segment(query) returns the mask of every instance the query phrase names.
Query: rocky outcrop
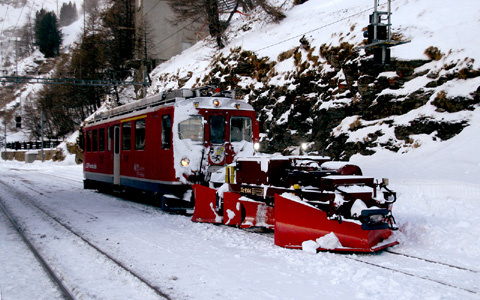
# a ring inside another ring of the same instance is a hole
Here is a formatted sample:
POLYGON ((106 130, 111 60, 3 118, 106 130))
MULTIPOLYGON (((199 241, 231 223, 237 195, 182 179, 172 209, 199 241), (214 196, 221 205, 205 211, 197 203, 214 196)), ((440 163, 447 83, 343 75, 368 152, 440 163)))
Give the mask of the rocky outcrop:
POLYGON ((398 151, 422 145, 415 138, 419 135, 427 135, 434 140, 446 140, 458 134, 469 123, 461 116, 445 116, 475 109, 479 102, 480 86, 468 96, 450 96, 441 88, 450 83, 480 76, 480 71, 468 67, 468 59, 438 67, 440 64, 430 64, 435 59, 440 59, 435 53, 435 48, 430 49, 431 60, 400 61, 393 59, 390 65, 375 65, 371 56, 363 55, 351 44, 343 43, 338 46, 323 45, 318 49, 312 47, 307 39, 301 38, 298 46, 279 55, 275 62, 265 57, 257 57, 255 53, 237 48, 232 50, 228 56, 219 55, 212 61, 210 74, 198 81, 198 85, 213 84, 223 88, 234 88, 239 96, 249 101, 257 109, 262 135, 262 150, 266 152, 292 152, 303 142, 309 143, 309 152, 324 153, 336 159, 347 159, 355 153, 372 154, 379 148, 398 151), (423 111, 430 111, 435 113, 427 116, 423 111), (398 116, 406 116, 400 123, 398 116), (421 85, 410 82, 426 82, 421 85))

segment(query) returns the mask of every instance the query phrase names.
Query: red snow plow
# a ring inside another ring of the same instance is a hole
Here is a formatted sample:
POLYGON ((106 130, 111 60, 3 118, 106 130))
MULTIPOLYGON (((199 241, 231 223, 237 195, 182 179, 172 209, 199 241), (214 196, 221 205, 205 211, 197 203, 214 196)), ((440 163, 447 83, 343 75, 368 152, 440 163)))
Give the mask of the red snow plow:
POLYGON ((315 251, 325 250, 339 252, 374 252, 399 243, 391 238, 392 230, 398 229, 391 211, 393 204, 396 200, 396 193, 387 188, 387 180, 379 182, 370 177, 363 176, 360 167, 344 162, 332 162, 328 158, 299 156, 293 157, 260 157, 240 158, 233 164, 212 175, 210 187, 194 184, 195 208, 192 221, 224 224, 241 228, 262 227, 274 230, 275 244, 282 247, 315 251))

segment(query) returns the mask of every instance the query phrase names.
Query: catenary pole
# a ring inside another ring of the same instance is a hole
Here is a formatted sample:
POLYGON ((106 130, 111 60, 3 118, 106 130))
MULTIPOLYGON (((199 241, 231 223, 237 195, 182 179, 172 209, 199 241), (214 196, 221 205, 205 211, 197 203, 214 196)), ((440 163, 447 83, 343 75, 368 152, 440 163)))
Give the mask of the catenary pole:
POLYGON ((41 115, 41 156, 42 164, 44 161, 44 112, 42 108, 41 115))
POLYGON ((7 158, 7 123, 5 119, 4 121, 5 137, 4 153, 4 159, 6 162, 7 158))

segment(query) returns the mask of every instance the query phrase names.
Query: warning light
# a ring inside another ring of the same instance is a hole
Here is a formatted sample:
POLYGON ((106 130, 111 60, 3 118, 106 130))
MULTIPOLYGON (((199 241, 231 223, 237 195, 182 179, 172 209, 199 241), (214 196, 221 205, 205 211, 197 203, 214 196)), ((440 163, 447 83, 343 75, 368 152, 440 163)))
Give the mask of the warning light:
POLYGON ((15 118, 16 128, 21 128, 21 116, 16 116, 15 118))

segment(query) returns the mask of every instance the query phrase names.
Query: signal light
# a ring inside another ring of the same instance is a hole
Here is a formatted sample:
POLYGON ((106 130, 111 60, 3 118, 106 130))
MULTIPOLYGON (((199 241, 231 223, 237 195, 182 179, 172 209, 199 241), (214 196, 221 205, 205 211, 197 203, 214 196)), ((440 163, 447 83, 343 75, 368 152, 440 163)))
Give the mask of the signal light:
POLYGON ((21 128, 21 116, 16 116, 15 118, 16 128, 21 128))

